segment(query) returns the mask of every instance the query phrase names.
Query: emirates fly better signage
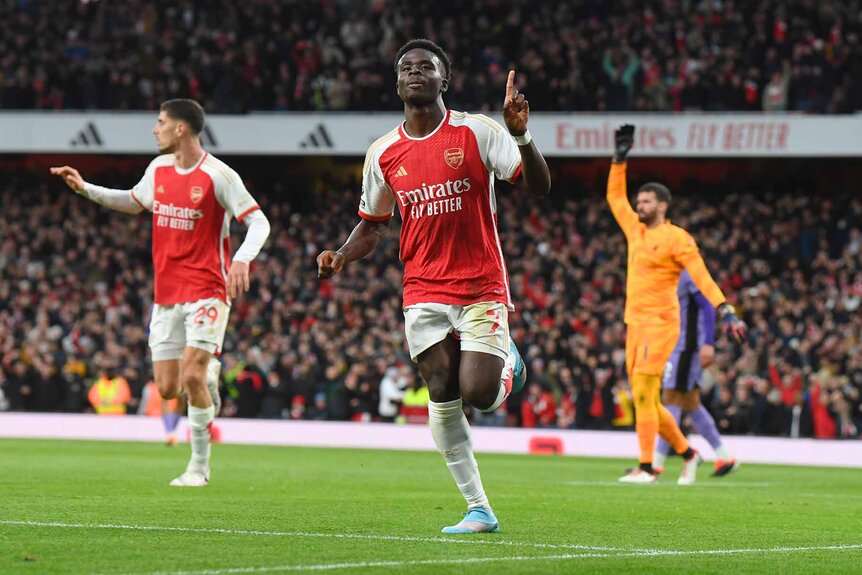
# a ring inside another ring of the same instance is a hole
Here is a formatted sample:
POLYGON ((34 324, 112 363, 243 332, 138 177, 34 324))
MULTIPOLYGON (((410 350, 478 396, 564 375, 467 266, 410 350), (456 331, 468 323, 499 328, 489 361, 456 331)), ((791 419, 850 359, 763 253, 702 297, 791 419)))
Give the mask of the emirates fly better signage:
MULTIPOLYGON (((828 150, 805 144, 801 137, 813 127, 801 118, 710 116, 652 116, 647 118, 629 118, 624 121, 637 125, 635 148, 643 155, 658 156, 717 156, 836 155, 835 146, 828 150)), ((622 122, 603 119, 597 124, 593 115, 584 118, 561 119, 554 122, 553 147, 555 155, 590 156, 607 154, 612 148, 614 130, 622 122)), ((543 118, 542 128, 547 129, 543 118)))
MULTIPOLYGON (((637 125, 634 155, 657 157, 775 157, 862 156, 862 115, 838 116, 814 116, 774 114, 566 114, 532 113, 529 124, 534 140, 547 157, 607 157, 612 154, 613 130, 623 122, 637 125)), ((404 117, 397 113, 286 113, 237 116, 210 116, 202 140, 206 148, 220 155, 292 155, 363 156, 371 143, 399 124, 404 117)), ((157 113, 44 113, 0 113, 0 153, 156 154, 152 132, 157 113)))

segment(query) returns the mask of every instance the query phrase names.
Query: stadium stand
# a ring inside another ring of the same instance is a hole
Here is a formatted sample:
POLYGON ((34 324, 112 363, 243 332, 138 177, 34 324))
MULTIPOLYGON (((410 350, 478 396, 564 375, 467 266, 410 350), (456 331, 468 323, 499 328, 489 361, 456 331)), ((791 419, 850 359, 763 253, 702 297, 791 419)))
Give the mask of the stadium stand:
POLYGON ((199 99, 210 113, 315 110, 393 110, 401 107, 394 90, 393 58, 400 44, 413 37, 428 37, 446 47, 456 67, 447 101, 454 109, 497 110, 507 68, 514 66, 534 110, 555 111, 683 110, 766 111, 792 110, 813 113, 846 113, 862 108, 862 27, 858 2, 827 0, 779 0, 671 2, 663 1, 504 1, 409 3, 375 0, 352 2, 210 1, 194 0, 148 3, 65 0, 48 4, 24 0, 0 3, 0 107, 6 109, 153 109, 169 96, 199 99))
MULTIPOLYGON (((688 183, 684 187, 699 192, 676 194, 671 215, 695 235, 719 283, 733 293, 751 327, 751 343, 741 348, 719 338, 717 365, 705 383, 704 403, 713 411, 723 433, 854 438, 862 424, 862 354, 860 350, 862 287, 862 198, 839 190, 821 199, 803 189, 772 189, 765 178, 727 190, 727 184, 688 183)), ((236 301, 225 343, 225 416, 355 420, 378 419, 378 387, 384 376, 413 381, 404 344, 396 229, 362 265, 352 265, 333 280, 318 282, 314 257, 355 224, 358 187, 355 177, 335 170, 301 194, 264 170, 244 170, 253 175, 247 183, 273 222, 273 233, 253 272, 252 293, 236 301)), ((111 213, 58 188, 32 171, 5 172, 0 229, 0 375, 7 406, 17 410, 87 411, 86 389, 106 363, 127 379, 134 392, 130 412, 149 376, 146 329, 151 289, 148 218, 111 213)), ((528 199, 500 189, 500 228, 518 310, 510 321, 530 373, 526 390, 508 401, 507 415, 474 416, 478 423, 532 424, 597 430, 632 423, 625 415, 628 394, 624 371, 622 306, 625 242, 598 192, 573 183, 570 192, 551 195, 546 206, 529 208, 528 199)), ((134 175, 100 175, 105 184, 123 185, 134 175)), ((566 190, 565 177, 557 173, 554 185, 566 190)))

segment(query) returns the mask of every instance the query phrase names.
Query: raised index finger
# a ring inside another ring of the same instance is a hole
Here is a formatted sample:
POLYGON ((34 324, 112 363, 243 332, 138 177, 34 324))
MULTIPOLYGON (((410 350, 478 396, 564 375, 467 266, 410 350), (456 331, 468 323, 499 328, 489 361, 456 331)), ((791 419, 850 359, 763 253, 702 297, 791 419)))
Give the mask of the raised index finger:
POLYGON ((508 76, 506 86, 506 97, 511 98, 514 90, 514 85, 515 71, 510 69, 508 76))

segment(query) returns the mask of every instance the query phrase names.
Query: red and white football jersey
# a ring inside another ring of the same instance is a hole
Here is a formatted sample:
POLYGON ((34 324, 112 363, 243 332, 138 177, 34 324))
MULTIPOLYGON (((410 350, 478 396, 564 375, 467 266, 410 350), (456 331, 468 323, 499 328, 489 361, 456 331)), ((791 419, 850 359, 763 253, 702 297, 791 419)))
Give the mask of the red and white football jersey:
POLYGON ((359 216, 370 221, 385 221, 391 218, 397 205, 403 221, 400 239, 400 256, 405 266, 403 283, 404 307, 419 303, 435 303, 467 305, 482 301, 497 301, 512 308, 508 277, 498 233, 494 184, 495 178, 513 181, 519 176, 521 168, 520 152, 512 137, 500 124, 485 116, 447 110, 443 122, 425 138, 411 138, 401 126, 376 141, 368 150, 364 167, 359 216))
POLYGON ((146 210, 152 212, 152 249, 155 279, 154 302, 160 305, 169 305, 213 298, 227 302, 226 282, 230 259, 229 223, 234 216, 240 221, 259 207, 244 185, 238 174, 223 162, 206 152, 200 161, 190 169, 182 169, 175 165, 175 156, 171 154, 158 156, 149 165, 142 179, 131 191, 132 198, 146 210))

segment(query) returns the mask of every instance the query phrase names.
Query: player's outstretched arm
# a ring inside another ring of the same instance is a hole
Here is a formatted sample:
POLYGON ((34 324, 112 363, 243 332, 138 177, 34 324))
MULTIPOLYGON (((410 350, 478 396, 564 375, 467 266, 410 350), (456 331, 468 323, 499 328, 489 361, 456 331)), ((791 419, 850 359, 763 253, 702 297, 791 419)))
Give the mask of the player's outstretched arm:
POLYGON ((134 200, 130 190, 120 190, 101 187, 86 182, 77 170, 69 166, 50 167, 50 173, 59 177, 74 191, 96 203, 108 208, 127 213, 134 214, 140 213, 144 208, 134 200))
POLYGON ((627 237, 634 231, 639 221, 636 213, 629 202, 627 194, 626 169, 626 158, 628 153, 633 145, 635 127, 631 125, 623 125, 615 131, 615 151, 607 185, 606 198, 614 216, 627 237))
POLYGON ((362 258, 371 253, 388 229, 388 220, 383 222, 375 222, 362 219, 358 225, 354 228, 344 245, 336 251, 326 250, 320 253, 317 258, 318 268, 318 278, 323 279, 328 278, 342 270, 345 264, 362 258))
POLYGON ((503 110, 504 121, 510 133, 515 139, 520 151, 521 159, 522 178, 526 188, 531 193, 538 196, 544 196, 549 193, 551 184, 550 174, 546 161, 536 146, 528 132, 527 127, 529 112, 529 104, 524 95, 518 92, 514 85, 515 71, 510 69, 507 81, 503 110))

